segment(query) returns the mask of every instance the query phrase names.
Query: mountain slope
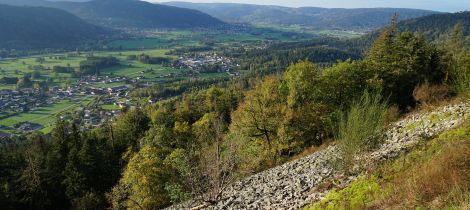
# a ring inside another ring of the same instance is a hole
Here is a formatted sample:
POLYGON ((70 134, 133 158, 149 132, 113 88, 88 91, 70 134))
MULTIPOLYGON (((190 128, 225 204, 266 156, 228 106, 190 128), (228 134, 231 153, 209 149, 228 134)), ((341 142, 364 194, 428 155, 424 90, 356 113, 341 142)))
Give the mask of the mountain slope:
POLYGON ((169 2, 168 5, 199 10, 227 22, 238 22, 256 24, 275 24, 288 25, 295 24, 306 25, 319 28, 357 30, 369 30, 379 28, 389 22, 391 16, 396 13, 399 14, 400 21, 402 20, 419 17, 436 13, 437 12, 423 10, 411 9, 385 8, 344 9, 332 9, 313 7, 309 7, 293 8, 277 6, 268 6, 244 4, 205 3, 169 2))
POLYGON ((25 5, 44 6, 57 8, 65 10, 89 22, 108 27, 126 28, 181 28, 216 27, 224 24, 222 21, 196 10, 180 8, 164 5, 154 4, 138 0, 94 0, 86 2, 55 1, 33 0, 0 0, 1 3, 20 5, 25 5))
POLYGON ((422 32, 429 38, 433 40, 437 39, 441 35, 446 33, 453 28, 456 24, 461 23, 464 31, 464 35, 470 35, 470 12, 459 12, 457 13, 436 14, 432 15, 408 20, 400 22, 398 26, 401 31, 411 31, 422 32))
MULTIPOLYGON (((218 201, 211 203, 206 203, 202 201, 190 201, 167 208, 168 210, 197 208, 212 209, 298 209, 313 201, 320 200, 327 193, 333 190, 333 187, 343 188, 355 180, 361 175, 344 176, 344 172, 338 169, 336 164, 339 157, 339 150, 337 146, 332 145, 311 155, 259 173, 235 183, 227 188, 218 201)), ((414 114, 392 125, 385 133, 386 140, 379 148, 364 155, 367 159, 369 166, 377 166, 394 160, 415 149, 428 138, 463 125, 468 122, 470 111, 470 103, 460 103, 437 108, 431 112, 414 114), (433 119, 441 119, 437 122, 433 122, 433 119)), ((335 207, 322 209, 343 209, 335 207)), ((342 198, 343 201, 350 198, 342 198)), ((355 209, 365 209, 363 208, 351 208, 355 209)))
POLYGON ((0 48, 26 49, 37 48, 44 48, 65 47, 74 45, 89 40, 101 38, 109 33, 108 30, 88 23, 73 15, 61 10, 52 8, 36 7, 8 6, 9 5, 0 5, 0 48))

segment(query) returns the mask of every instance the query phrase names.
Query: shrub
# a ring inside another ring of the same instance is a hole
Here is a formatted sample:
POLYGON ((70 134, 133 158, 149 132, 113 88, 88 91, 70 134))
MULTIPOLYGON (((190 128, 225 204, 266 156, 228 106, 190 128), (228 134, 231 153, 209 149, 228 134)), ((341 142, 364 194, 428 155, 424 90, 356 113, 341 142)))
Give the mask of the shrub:
POLYGON ((387 103, 383 101, 379 92, 371 94, 366 91, 360 99, 353 103, 349 111, 346 115, 341 117, 339 123, 336 135, 336 137, 340 151, 342 163, 345 168, 348 168, 353 165, 355 156, 364 148, 369 148, 377 146, 380 143, 378 135, 386 120, 387 112, 387 103))
POLYGON ((466 94, 470 92, 470 71, 457 71, 454 73, 453 80, 453 84, 455 92, 459 94, 466 94))
POLYGON ((425 106, 429 105, 436 104, 444 100, 450 96, 450 88, 446 85, 432 85, 427 82, 425 83, 420 85, 415 88, 413 92, 413 96, 417 103, 418 103, 425 106))

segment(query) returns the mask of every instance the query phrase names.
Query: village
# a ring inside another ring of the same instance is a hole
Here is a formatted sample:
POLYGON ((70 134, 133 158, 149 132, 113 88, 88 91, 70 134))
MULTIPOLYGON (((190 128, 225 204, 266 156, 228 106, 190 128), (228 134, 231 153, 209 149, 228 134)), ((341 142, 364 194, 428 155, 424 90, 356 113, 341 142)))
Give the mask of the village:
POLYGON ((230 76, 239 76, 240 73, 232 72, 235 66, 231 59, 226 57, 221 56, 215 53, 211 53, 209 54, 203 54, 196 56, 180 56, 178 60, 174 61, 172 67, 178 69, 188 69, 196 72, 197 73, 226 73, 230 76))
MULTIPOLYGON (((67 86, 49 86, 46 88, 39 88, 27 87, 6 89, 0 90, 0 120, 25 114, 42 112, 43 109, 65 103, 70 104, 69 108, 59 109, 46 113, 49 118, 60 119, 70 121, 74 121, 82 129, 101 126, 116 117, 120 115, 122 111, 130 108, 135 105, 129 93, 136 88, 148 87, 160 83, 165 83, 167 79, 178 78, 198 77, 204 74, 219 73, 223 73, 230 77, 239 76, 233 69, 235 65, 231 59, 212 53, 196 55, 183 55, 173 61, 168 67, 175 71, 167 71, 163 73, 158 69, 150 68, 142 69, 130 75, 116 75, 112 73, 97 75, 86 75, 82 76, 67 86)), ((41 131, 55 122, 43 123, 39 123, 32 120, 17 119, 14 124, 0 124, 0 134, 6 135, 4 131, 8 133, 31 133, 35 131, 41 131)), ((148 99, 147 103, 155 103, 159 99, 148 99)))
MULTIPOLYGON (((118 85, 123 81, 129 80, 124 77, 109 77, 87 76, 81 78, 78 83, 67 88, 63 88, 55 86, 48 89, 47 91, 30 88, 23 88, 19 90, 9 90, 11 89, 0 90, 0 118, 3 119, 23 113, 34 112, 43 108, 65 101, 71 104, 79 104, 79 107, 71 106, 78 109, 72 110, 64 110, 56 115, 62 119, 73 119, 78 124, 84 127, 99 126, 106 121, 119 115, 121 110, 129 107, 130 100, 128 94, 133 85, 118 85), (99 87, 98 84, 111 84, 110 87, 99 87), (114 109, 105 109, 101 107, 107 105, 114 109), (114 83, 120 83, 115 86, 111 85, 114 83), (79 116, 76 116, 78 112, 79 116)), ((20 122, 12 126, 1 126, 0 130, 8 130, 13 132, 29 133, 43 129, 44 125, 28 122, 20 122)))

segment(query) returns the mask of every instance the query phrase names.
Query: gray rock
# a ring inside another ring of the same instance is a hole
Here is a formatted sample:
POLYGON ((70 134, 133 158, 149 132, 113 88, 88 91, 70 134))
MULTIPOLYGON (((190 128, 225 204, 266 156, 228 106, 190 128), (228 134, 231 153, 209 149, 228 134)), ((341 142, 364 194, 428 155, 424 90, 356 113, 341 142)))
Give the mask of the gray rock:
MULTIPOLYGON (((321 182, 335 180, 335 183, 339 183, 339 187, 345 186, 357 179, 357 176, 350 176, 346 177, 334 170, 332 163, 339 159, 338 150, 335 146, 330 146, 325 149, 317 152, 309 156, 268 170, 252 176, 233 184, 222 194, 226 198, 206 209, 297 209, 309 203, 323 199, 329 190, 320 191, 316 188, 321 182)), ((430 137, 461 124, 470 115, 470 104, 465 103, 451 105, 441 108, 429 113, 417 113, 391 125, 390 129, 384 132, 385 139, 382 145, 376 150, 357 158, 363 167, 369 167, 387 160, 391 160, 405 154, 414 148, 426 137, 430 137), (430 123, 429 116, 444 116, 437 122, 430 123), (409 131, 406 127, 415 127, 409 131)), ((167 209, 188 209, 201 204, 193 201, 190 201, 170 207, 167 209)))

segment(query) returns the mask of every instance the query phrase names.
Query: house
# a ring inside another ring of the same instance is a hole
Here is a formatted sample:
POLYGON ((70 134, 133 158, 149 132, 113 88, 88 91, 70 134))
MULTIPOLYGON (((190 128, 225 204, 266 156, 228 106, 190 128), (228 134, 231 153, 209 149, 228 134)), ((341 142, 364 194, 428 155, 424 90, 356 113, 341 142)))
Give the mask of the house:
POLYGON ((109 95, 110 94, 116 94, 127 91, 130 89, 126 86, 118 86, 116 87, 112 87, 108 88, 109 95))
POLYGON ((13 136, 12 134, 4 133, 5 132, 0 132, 0 140, 2 140, 7 139, 13 136))

